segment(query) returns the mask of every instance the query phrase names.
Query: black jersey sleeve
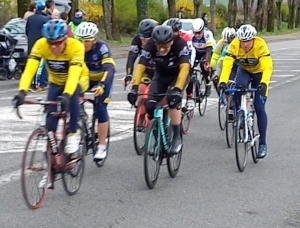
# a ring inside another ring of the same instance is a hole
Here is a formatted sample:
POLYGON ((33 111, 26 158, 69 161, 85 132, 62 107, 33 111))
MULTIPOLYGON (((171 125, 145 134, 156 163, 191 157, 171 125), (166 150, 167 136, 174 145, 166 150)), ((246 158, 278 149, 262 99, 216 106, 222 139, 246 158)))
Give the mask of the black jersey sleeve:
POLYGON ((127 59, 126 68, 127 75, 132 75, 134 67, 134 64, 137 58, 139 53, 141 52, 142 48, 141 40, 140 39, 138 35, 134 37, 131 43, 131 44, 128 55, 127 59))

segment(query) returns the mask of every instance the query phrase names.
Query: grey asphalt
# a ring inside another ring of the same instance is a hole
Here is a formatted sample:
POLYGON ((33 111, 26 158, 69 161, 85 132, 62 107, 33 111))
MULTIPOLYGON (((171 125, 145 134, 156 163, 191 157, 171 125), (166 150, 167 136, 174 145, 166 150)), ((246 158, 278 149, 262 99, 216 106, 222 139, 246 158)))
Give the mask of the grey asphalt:
MULTIPOLYGON (((169 178, 166 167, 162 165, 160 175, 156 188, 150 191, 145 185, 143 170, 143 158, 136 155, 130 135, 133 112, 126 103, 122 85, 114 87, 113 103, 110 109, 115 121, 125 121, 128 129, 115 130, 115 134, 125 130, 124 138, 117 138, 112 142, 108 159, 104 167, 98 168, 91 162, 91 157, 87 157, 85 174, 81 189, 75 196, 70 197, 66 195, 60 182, 56 183, 57 189, 50 191, 43 207, 33 212, 27 209, 22 198, 18 174, 12 175, 14 170, 19 170, 22 152, 12 152, 12 148, 0 148, 0 228, 17 227, 57 227, 150 228, 176 227, 207 228, 277 228, 300 227, 300 195, 298 189, 300 189, 299 169, 300 159, 299 148, 299 102, 297 98, 300 86, 300 46, 299 41, 284 41, 269 44, 274 61, 274 72, 271 85, 272 89, 266 105, 269 119, 268 132, 268 156, 257 164, 253 163, 250 156, 245 171, 240 174, 237 169, 233 149, 227 149, 224 132, 220 131, 217 120, 216 95, 212 95, 207 113, 202 117, 196 114, 189 132, 184 138, 184 152, 181 166, 178 176, 174 179, 169 178)), ((7 137, 17 131, 23 132, 25 139, 30 130, 24 128, 11 111, 9 105, 15 89, 16 82, 0 82, 1 130, 0 143, 7 143, 7 137)), ((125 68, 125 60, 121 59, 116 61, 118 66, 115 85, 119 85, 125 68)), ((25 119, 23 124, 28 124, 25 119)))

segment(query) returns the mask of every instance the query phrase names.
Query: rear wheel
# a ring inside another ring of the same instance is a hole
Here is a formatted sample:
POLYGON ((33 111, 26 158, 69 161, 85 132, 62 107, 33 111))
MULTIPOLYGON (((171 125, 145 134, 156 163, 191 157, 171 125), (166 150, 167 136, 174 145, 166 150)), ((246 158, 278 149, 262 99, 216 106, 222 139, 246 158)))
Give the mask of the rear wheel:
MULTIPOLYGON (((167 161, 167 165, 169 174, 171 178, 175 178, 177 175, 178 174, 181 162, 182 154, 182 147, 178 154, 176 154, 172 156, 168 156, 167 161)), ((173 137, 173 129, 171 124, 168 128, 168 138, 169 146, 170 148, 171 144, 173 137)))
POLYGON ((43 203, 45 199, 48 188, 46 187, 39 187, 39 183, 45 176, 47 177, 46 184, 43 186, 48 186, 50 181, 51 169, 51 159, 50 155, 47 151, 48 138, 47 138, 45 129, 41 128, 37 128, 37 129, 33 131, 28 140, 26 146, 25 150, 23 154, 22 166, 21 175, 21 181, 22 193, 26 204, 29 209, 36 209, 40 207, 43 203), (33 180, 31 184, 31 180, 33 180))
POLYGON ((153 189, 156 185, 158 178, 160 170, 160 166, 163 158, 163 154, 161 151, 161 145, 160 140, 158 134, 158 123, 156 119, 152 119, 149 124, 146 132, 145 141, 144 162, 144 174, 146 183, 149 189, 153 189), (153 170, 152 171, 150 166, 151 166, 151 162, 153 166, 153 170))

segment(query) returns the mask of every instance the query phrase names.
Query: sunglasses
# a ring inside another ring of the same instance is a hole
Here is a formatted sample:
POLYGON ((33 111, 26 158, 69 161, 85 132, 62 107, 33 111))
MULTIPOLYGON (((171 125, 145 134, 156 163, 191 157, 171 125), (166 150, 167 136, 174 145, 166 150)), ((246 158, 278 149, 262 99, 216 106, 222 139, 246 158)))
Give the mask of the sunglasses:
POLYGON ((91 42, 95 41, 95 38, 92 38, 88 39, 79 39, 79 41, 83 43, 87 42, 91 42))
POLYGON ((63 40, 58 40, 52 41, 48 40, 48 42, 47 40, 48 44, 52 46, 52 45, 57 46, 61 45, 65 40, 66 39, 61 39, 63 40))
POLYGON ((200 35, 204 32, 202 31, 198 32, 194 32, 195 35, 200 35))
POLYGON ((168 44, 156 44, 157 49, 167 49, 171 48, 172 44, 170 43, 166 43, 168 44))
POLYGON ((145 39, 151 38, 151 34, 140 34, 142 33, 139 34, 140 38, 145 39))

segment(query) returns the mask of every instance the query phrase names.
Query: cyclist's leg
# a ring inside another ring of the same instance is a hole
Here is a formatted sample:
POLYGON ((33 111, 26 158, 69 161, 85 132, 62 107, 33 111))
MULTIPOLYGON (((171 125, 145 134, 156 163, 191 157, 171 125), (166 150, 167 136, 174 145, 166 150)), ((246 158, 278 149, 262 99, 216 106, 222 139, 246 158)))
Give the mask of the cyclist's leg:
MULTIPOLYGON (((254 106, 257 117, 258 128, 260 136, 259 148, 258 157, 261 158, 265 157, 267 153, 267 148, 266 137, 268 121, 267 114, 265 109, 265 105, 267 98, 265 97, 261 97, 259 91, 256 91, 254 99, 254 106)), ((252 86, 253 88, 257 88, 260 82, 262 73, 253 75, 252 82, 252 86)))
POLYGON ((96 113, 98 121, 98 136, 99 142, 98 149, 94 157, 96 159, 103 159, 107 156, 106 140, 109 128, 109 117, 107 109, 107 106, 110 101, 113 82, 113 77, 109 77, 106 81, 105 85, 105 89, 104 93, 100 96, 98 97, 98 101, 96 105, 96 113))
POLYGON ((205 78, 206 86, 205 93, 204 95, 208 97, 209 96, 211 95, 211 82, 209 76, 210 76, 210 72, 205 70, 204 65, 205 64, 200 64, 200 66, 202 73, 205 78))
MULTIPOLYGON (((247 88, 251 80, 251 75, 250 73, 239 66, 237 70, 235 86, 237 88, 247 88)), ((237 93, 235 93, 234 96, 234 98, 237 103, 236 107, 237 109, 240 104, 241 95, 237 93)))
MULTIPOLYGON (((182 141, 181 128, 180 124, 181 124, 182 113, 181 108, 181 101, 180 103, 175 105, 175 106, 169 104, 169 113, 171 120, 173 131, 173 138, 170 151, 172 153, 177 153, 181 150, 182 146, 182 141)), ((177 78, 170 83, 170 88, 172 88, 175 84, 177 80, 177 78)), ((185 84, 184 89, 189 82, 189 80, 187 80, 186 85, 185 84)))
POLYGON ((70 98, 70 102, 69 107, 70 116, 68 132, 67 139, 67 143, 65 147, 65 153, 69 153, 68 154, 77 152, 79 147, 80 139, 81 135, 77 128, 79 126, 77 125, 80 115, 80 110, 79 97, 81 93, 81 89, 80 85, 78 85, 74 93, 70 98))

